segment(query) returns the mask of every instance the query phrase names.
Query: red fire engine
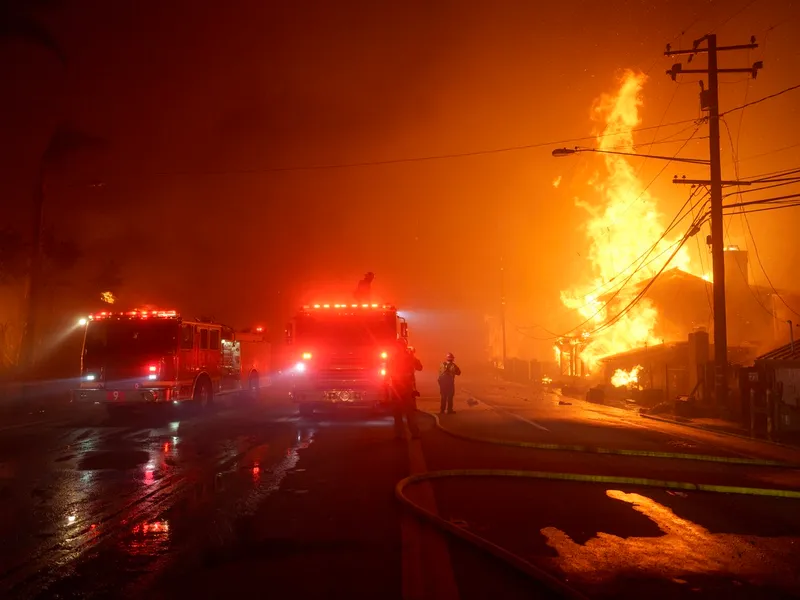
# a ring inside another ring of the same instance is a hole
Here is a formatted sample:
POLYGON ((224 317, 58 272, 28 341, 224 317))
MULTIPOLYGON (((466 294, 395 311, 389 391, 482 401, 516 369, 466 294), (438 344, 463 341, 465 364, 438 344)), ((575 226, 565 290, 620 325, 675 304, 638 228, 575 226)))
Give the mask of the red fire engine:
POLYGON ((291 397, 298 404, 301 415, 311 415, 316 408, 341 406, 382 407, 388 399, 386 385, 386 362, 399 338, 407 342, 408 333, 406 320, 399 316, 396 307, 389 305, 363 304, 316 304, 303 307, 287 326, 286 337, 291 361, 290 370, 292 376, 291 397))
POLYGON ((243 392, 256 399, 261 387, 269 384, 270 347, 262 327, 242 333, 219 323, 184 319, 174 310, 135 310, 127 312, 102 312, 88 316, 85 329, 79 389, 73 393, 77 400, 105 403, 110 411, 134 404, 193 401, 203 407, 211 405, 216 396, 243 392))

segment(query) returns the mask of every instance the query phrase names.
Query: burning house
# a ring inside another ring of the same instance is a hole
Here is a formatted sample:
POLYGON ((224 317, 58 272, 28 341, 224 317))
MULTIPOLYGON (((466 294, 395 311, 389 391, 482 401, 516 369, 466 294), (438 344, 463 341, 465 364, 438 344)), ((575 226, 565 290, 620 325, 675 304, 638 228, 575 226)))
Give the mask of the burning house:
POLYGON ((558 368, 558 374, 563 377, 570 378, 581 378, 589 375, 589 370, 586 363, 582 357, 588 341, 587 336, 575 336, 571 337, 567 336, 558 339, 555 346, 555 357, 558 368))
MULTIPOLYGON (((709 389, 702 383, 713 380, 712 358, 714 354, 713 345, 709 343, 709 330, 713 335, 712 283, 676 268, 663 274, 648 290, 647 297, 658 314, 653 329, 653 336, 664 341, 608 356, 601 359, 604 380, 614 385, 627 385, 620 373, 630 373, 636 369, 638 387, 655 391, 664 398, 693 394, 702 399, 709 399, 709 389)), ((728 360, 733 367, 750 365, 759 353, 780 343, 789 335, 786 320, 777 308, 783 303, 772 289, 751 285, 745 277, 747 270, 747 252, 730 247, 726 252, 726 294, 728 333, 728 360)), ((787 292, 776 292, 789 304, 800 303, 800 298, 787 292)), ((735 368, 730 373, 729 388, 738 389, 735 368)))
MULTIPOLYGON (((708 340, 713 333, 712 283, 704 268, 712 265, 702 251, 692 258, 686 239, 701 232, 698 221, 672 228, 626 154, 635 154, 634 130, 640 123, 641 91, 647 76, 626 71, 616 92, 599 97, 592 110, 600 125, 596 147, 604 153, 605 173, 595 175, 589 183, 595 190, 592 202, 579 200, 577 204, 587 212, 585 228, 592 277, 586 283, 562 292, 562 302, 580 316, 579 337, 561 339, 555 347, 564 375, 584 376, 588 370, 594 383, 601 378, 606 384, 652 391, 651 396, 674 397, 682 394, 703 393, 713 349, 708 340)), ((725 258, 729 359, 732 364, 747 364, 760 352, 788 338, 787 315, 782 312, 782 305, 800 305, 796 297, 750 284, 748 253, 735 246, 725 248, 725 258)), ((678 214, 672 225, 681 222, 678 214)))

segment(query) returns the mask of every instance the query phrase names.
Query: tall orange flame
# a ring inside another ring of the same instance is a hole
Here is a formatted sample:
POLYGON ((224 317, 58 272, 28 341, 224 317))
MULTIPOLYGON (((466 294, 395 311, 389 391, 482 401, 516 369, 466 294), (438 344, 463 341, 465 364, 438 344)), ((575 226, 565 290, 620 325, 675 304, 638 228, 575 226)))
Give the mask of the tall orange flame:
MULTIPOLYGON (((561 293, 562 302, 568 307, 577 310, 585 323, 581 329, 591 335, 581 357, 591 369, 600 358, 651 343, 658 343, 653 334, 658 315, 655 306, 645 297, 622 317, 616 320, 617 314, 633 301, 638 292, 637 284, 653 277, 672 253, 670 249, 680 235, 661 238, 666 225, 655 200, 639 179, 636 170, 625 156, 604 153, 606 177, 597 176, 590 182, 601 200, 596 203, 576 200, 577 205, 585 209, 588 214, 586 233, 590 243, 589 256, 593 278, 589 283, 561 293), (640 260, 652 247, 653 251, 645 261, 640 260)), ((642 105, 641 91, 647 76, 631 71, 624 71, 618 91, 613 94, 603 94, 593 105, 593 117, 603 123, 602 133, 597 138, 597 149, 633 153, 634 149, 633 129, 640 124, 639 110, 642 105)), ((689 253, 682 247, 670 265, 689 271, 689 253)))

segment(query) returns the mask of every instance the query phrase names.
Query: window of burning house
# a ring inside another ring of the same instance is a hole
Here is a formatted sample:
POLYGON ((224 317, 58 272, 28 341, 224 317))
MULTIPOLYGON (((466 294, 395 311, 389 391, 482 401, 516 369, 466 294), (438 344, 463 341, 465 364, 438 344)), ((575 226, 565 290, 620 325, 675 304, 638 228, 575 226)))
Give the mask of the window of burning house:
POLYGON ((392 314, 374 314, 366 315, 357 313, 352 315, 340 315, 324 316, 310 315, 299 318, 296 322, 296 334, 298 338, 322 341, 335 340, 340 343, 348 343, 356 345, 380 342, 384 343, 396 339, 397 333, 396 317, 392 314))

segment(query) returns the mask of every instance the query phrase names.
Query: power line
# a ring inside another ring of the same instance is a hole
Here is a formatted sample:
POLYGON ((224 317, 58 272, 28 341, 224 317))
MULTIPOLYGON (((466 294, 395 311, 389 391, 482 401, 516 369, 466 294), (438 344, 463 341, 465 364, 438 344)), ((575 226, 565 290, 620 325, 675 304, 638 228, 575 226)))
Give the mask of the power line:
POLYGON ((794 90, 800 89, 800 84, 796 84, 773 94, 764 97, 741 105, 720 113, 719 117, 722 117, 733 112, 745 109, 746 108, 780 96, 794 90))
MULTIPOLYGON (((694 209, 701 209, 708 201, 702 202, 708 195, 707 191, 692 206, 690 202, 702 188, 698 187, 693 189, 683 206, 679 210, 657 240, 632 262, 607 281, 590 291, 582 294, 583 298, 595 297, 610 294, 614 291, 613 295, 605 302, 601 308, 585 321, 564 334, 556 334, 539 325, 530 327, 528 329, 541 328, 553 337, 547 338, 541 338, 528 335, 527 337, 541 341, 545 341, 564 337, 589 322, 608 306, 625 287, 637 272, 657 260, 681 241, 677 240, 648 260, 649 256, 657 247, 660 242, 688 216, 692 216, 693 222, 700 218, 699 213, 697 218, 694 217, 694 209), (630 269, 634 269, 629 276, 617 286, 612 286, 600 294, 602 290, 627 273, 630 269), (690 210, 683 213, 688 204, 690 210)), ((569 312, 579 311, 589 306, 596 301, 592 300, 578 307, 569 307, 565 310, 569 312)))
POLYGON ((782 204, 787 200, 798 198, 800 198, 800 193, 786 195, 744 202, 741 202, 724 205, 723 208, 732 209, 751 205, 772 204, 782 204))
MULTIPOLYGON (((671 164, 671 160, 665 161, 664 165, 643 189, 636 198, 635 198, 626 206, 625 211, 626 211, 636 202, 641 199, 644 195, 655 182, 671 164)), ((687 146, 699 129, 699 124, 693 132, 674 154, 672 158, 676 158, 681 151, 687 146)))
MULTIPOLYGON (((725 126, 728 138, 730 144, 736 180, 740 181, 739 145, 745 111, 741 109, 735 146, 732 137, 731 128, 724 116, 720 117, 725 126)), ((747 288, 759 307, 771 316, 775 315, 764 305, 756 292, 749 284, 749 280, 747 271, 742 269, 741 261, 734 261, 741 274, 747 288)), ((748 84, 745 91, 744 102, 745 106, 747 103, 747 98, 750 88, 749 82, 751 78, 747 78, 748 84)), ((737 191, 740 201, 743 193, 741 186, 737 186, 737 191)), ((743 221, 747 219, 742 208, 740 215, 743 221)), ((749 189, 745 192, 759 191, 765 187, 758 189, 749 189)), ((745 245, 749 255, 749 250, 747 242, 747 236, 745 236, 745 245)), ((729 227, 731 222, 729 219, 728 223, 729 227)), ((725 208, 723 204, 723 214, 725 208)), ((723 195, 723 199, 727 196, 723 195)))
MULTIPOLYGON (((204 171, 159 171, 155 175, 199 175, 255 174, 279 172, 326 170, 377 166, 462 158, 513 152, 535 149, 543 147, 591 140, 618 135, 618 133, 597 134, 598 135, 539 142, 521 145, 456 153, 429 155, 381 160, 357 162, 299 166, 223 170, 215 171, 208 170, 204 171)), ((656 126, 650 126, 632 129, 631 132, 638 132, 647 131, 659 128, 690 123, 697 123, 699 119, 686 119, 656 126)))
MULTIPOLYGON (((751 0, 749 3, 723 20, 720 24, 711 28, 707 33, 712 33, 725 25, 740 14, 758 0, 751 0)), ((670 43, 674 42, 685 35, 699 22, 707 18, 698 16, 693 19, 692 21, 670 40, 670 43)), ((659 55, 645 72, 648 76, 659 60, 663 59, 663 55, 659 55)), ((774 25, 771 29, 775 27, 774 25)))
MULTIPOLYGON (((688 216, 689 212, 681 215, 686 207, 691 201, 698 188, 692 192, 687 200, 664 231, 654 243, 643 253, 636 258, 633 262, 603 285, 584 295, 584 298, 595 295, 598 292, 606 285, 612 282, 617 278, 625 274, 628 270, 633 269, 630 274, 616 289, 613 294, 603 306, 585 322, 577 327, 580 327, 598 315, 621 291, 628 284, 635 274, 667 252, 676 242, 671 245, 651 259, 647 260, 653 252, 658 246, 675 227, 688 216)), ((593 302, 588 302, 579 308, 584 308, 593 302)), ((603 293, 610 294, 612 288, 603 293)), ((705 195, 698 200, 698 204, 705 196, 705 195)))
MULTIPOLYGON (((779 210, 790 208, 800 207, 800 201, 795 203, 791 203, 783 204, 775 206, 770 206, 762 208, 743 209, 739 211, 742 214, 747 214, 779 210)), ((730 213, 725 213, 728 215, 734 215, 738 213, 732 212, 730 213)))
MULTIPOLYGON (((739 171, 738 150, 738 136, 736 146, 734 146, 730 128, 726 119, 723 116, 721 119, 725 126, 731 148, 732 155, 734 162, 735 177, 737 181, 740 179, 739 171)), ((748 276, 747 272, 743 270, 740 261, 734 261, 738 268, 750 293, 758 305, 765 311, 771 315, 771 311, 761 302, 761 300, 749 284, 748 276)), ((741 186, 737 186, 737 192, 729 195, 739 195, 741 205, 741 197, 742 193, 741 186)), ((740 215, 744 221, 745 216, 742 208, 740 215)), ((745 244, 747 248, 747 239, 745 235, 745 244)), ((731 220, 728 220, 728 227, 731 223, 731 220)), ((725 207, 723 204, 723 215, 725 207)), ((734 214, 736 213, 736 209, 734 209, 734 214)), ((744 111, 741 112, 743 117, 744 111)), ((746 190, 749 191, 757 191, 755 190, 746 190)), ((727 236, 728 230, 725 231, 727 236)))
MULTIPOLYGON (((602 149, 603 151, 608 150, 620 150, 641 148, 645 146, 650 147, 657 145, 675 144, 677 143, 702 140, 707 138, 707 136, 693 136, 693 137, 673 139, 664 139, 651 142, 645 142, 638 144, 614 146, 602 149)), ((577 147, 584 150, 601 150, 598 148, 589 148, 577 147)))
POLYGON ((661 268, 631 301, 631 302, 616 315, 594 330, 587 332, 589 336, 600 332, 612 326, 630 311, 646 294, 680 250, 692 234, 696 233, 696 227, 701 223, 693 223, 673 252, 661 268))
MULTIPOLYGON (((707 219, 707 214, 695 218, 682 238, 671 244, 654 258, 654 260, 674 248, 673 252, 664 264, 629 304, 619 313, 595 329, 585 333, 589 335, 599 332, 616 322, 631 310, 646 293, 674 258, 688 239, 697 233, 699 226, 707 219)), ((620 286, 603 304, 594 314, 564 334, 551 339, 566 337, 578 330, 591 321, 611 304, 632 278, 644 266, 640 264, 625 280, 620 286)), ((646 259, 652 251, 666 235, 670 228, 668 228, 644 255, 646 259)), ((547 339, 539 339, 544 342, 547 339)), ((691 195, 687 203, 692 197, 691 195)))
POLYGON ((775 149, 765 152, 748 156, 743 158, 738 162, 744 162, 767 156, 785 151, 800 146, 800 142, 792 144, 775 149))
POLYGON ((753 4, 759 0, 752 0, 728 17, 718 25, 712 29, 709 33, 717 31, 728 23, 733 19, 742 13, 753 5, 753 4))
POLYGON ((732 196, 741 196, 745 194, 757 192, 761 192, 765 190, 788 186, 800 183, 800 178, 793 178, 790 180, 784 181, 770 185, 766 185, 759 187, 748 187, 748 189, 730 193, 723 195, 723 198, 728 198, 732 196))
MULTIPOLYGON (((698 255, 700 262, 701 269, 705 275, 706 269, 703 259, 703 253, 699 237, 694 236, 697 244, 698 255)), ((708 286, 704 286, 704 288, 710 310, 713 315, 713 305, 711 297, 708 286)), ((691 211, 693 220, 698 218, 694 216, 694 206, 691 211)), ((710 193, 706 190, 706 197, 710 193)))
MULTIPOLYGON (((672 95, 659 121, 659 127, 665 119, 667 115, 669 110, 673 103, 678 91, 678 87, 675 87, 672 95)), ((646 157, 640 164, 637 170, 636 174, 637 179, 648 160, 646 157)), ((646 153, 649 154, 652 149, 652 147, 655 143, 655 138, 658 134, 658 130, 657 128, 653 135, 653 140, 650 144, 646 153)))
MULTIPOLYGON (((800 173, 800 168, 791 168, 787 169, 783 169, 775 171, 756 174, 751 176, 753 179, 750 181, 763 182, 768 182, 772 181, 774 177, 779 177, 800 173)), ((800 146, 800 143, 796 145, 800 146)))
MULTIPOLYGON (((734 214, 739 207, 741 217, 753 243, 755 256, 763 274, 773 292, 790 311, 797 315, 798 314, 783 298, 777 291, 767 273, 760 257, 755 239, 746 213, 751 212, 759 212, 792 206, 786 204, 760 209, 744 209, 745 206, 757 205, 774 203, 800 197, 800 194, 782 196, 747 202, 739 202, 734 207, 734 214)), ((736 150, 734 149, 729 126, 726 119, 722 118, 727 130, 733 154, 736 179, 739 180, 739 163, 736 150)), ((773 182, 781 176, 789 175, 800 170, 800 169, 786 171, 772 177, 762 177, 761 182, 773 182)), ((748 106, 787 92, 793 88, 787 88, 786 90, 752 103, 746 103, 741 106, 742 110, 748 106)), ((774 313, 765 307, 748 284, 748 287, 759 305, 768 313, 774 317, 774 313)), ((740 187, 738 191, 740 199, 742 194, 740 187)), ((773 185, 761 189, 777 187, 773 185)), ((744 240, 747 246, 747 234, 744 240)), ((746 283, 748 277, 744 274, 746 283)), ((794 206, 800 206, 797 202, 794 206)), ((740 271, 742 266, 738 264, 740 271)))
POLYGON ((790 311, 800 317, 800 313, 794 310, 777 291, 765 269, 761 260, 753 233, 746 215, 744 217, 748 231, 752 240, 757 261, 769 285, 773 292, 790 311))

